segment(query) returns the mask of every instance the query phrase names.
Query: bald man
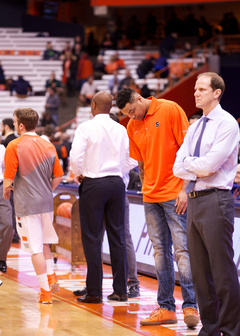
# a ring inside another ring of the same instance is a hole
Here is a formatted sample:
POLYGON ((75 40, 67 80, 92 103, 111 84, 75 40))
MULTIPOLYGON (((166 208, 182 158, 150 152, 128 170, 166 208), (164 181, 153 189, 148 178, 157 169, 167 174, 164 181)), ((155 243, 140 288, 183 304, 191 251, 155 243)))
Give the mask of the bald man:
POLYGON ((128 270, 124 226, 125 198, 125 187, 122 180, 123 172, 130 170, 135 166, 135 161, 129 158, 129 142, 126 129, 121 125, 112 120, 109 115, 112 104, 112 96, 106 92, 99 92, 92 98, 91 111, 94 118, 79 125, 75 133, 70 156, 71 169, 80 183, 79 194, 79 206, 81 225, 83 247, 87 263, 87 277, 86 281, 87 289, 87 295, 77 298, 78 302, 85 303, 102 303, 102 267, 101 252, 103 225, 103 218, 105 214, 105 223, 110 249, 113 277, 113 288, 114 292, 108 296, 108 300, 124 301, 128 301, 127 292, 127 282, 128 270))

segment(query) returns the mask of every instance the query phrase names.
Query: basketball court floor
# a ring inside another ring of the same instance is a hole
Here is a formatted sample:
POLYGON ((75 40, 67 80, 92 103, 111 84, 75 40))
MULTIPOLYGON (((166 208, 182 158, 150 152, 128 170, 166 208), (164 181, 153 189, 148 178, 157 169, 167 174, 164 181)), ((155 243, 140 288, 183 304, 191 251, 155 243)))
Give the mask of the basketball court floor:
POLYGON ((106 336, 110 335, 117 336, 123 335, 128 336, 138 335, 153 336, 197 335, 202 325, 200 324, 194 329, 188 329, 183 321, 183 315, 181 309, 182 300, 180 287, 176 285, 174 294, 176 299, 178 323, 161 326, 140 326, 140 320, 148 316, 152 310, 158 307, 156 300, 157 290, 157 280, 149 277, 139 275, 141 290, 141 296, 124 302, 107 301, 107 295, 112 293, 111 267, 104 264, 103 295, 103 304, 81 304, 76 301, 76 297, 72 294, 73 290, 85 288, 86 266, 81 264, 73 273, 71 266, 67 260, 60 256, 54 266, 60 285, 60 290, 53 295, 53 305, 43 305, 35 302, 39 289, 38 281, 31 263, 30 255, 20 250, 20 244, 13 244, 9 252, 7 261, 8 269, 6 274, 0 273, 0 280, 4 281, 0 289, 0 336, 67 336, 93 336, 106 336))

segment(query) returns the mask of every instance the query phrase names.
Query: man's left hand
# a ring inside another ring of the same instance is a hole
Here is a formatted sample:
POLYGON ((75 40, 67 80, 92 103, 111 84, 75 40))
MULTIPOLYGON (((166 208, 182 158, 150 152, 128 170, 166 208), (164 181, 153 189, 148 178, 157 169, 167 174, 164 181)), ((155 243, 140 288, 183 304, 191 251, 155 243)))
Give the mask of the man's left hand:
POLYGON ((185 212, 187 207, 187 195, 185 191, 185 189, 183 190, 181 190, 177 196, 175 204, 176 208, 176 213, 177 211, 178 215, 182 214, 182 216, 185 212))
POLYGON ((4 187, 3 190, 3 195, 5 200, 9 200, 10 199, 11 191, 15 190, 14 189, 12 185, 11 185, 7 187, 4 187))

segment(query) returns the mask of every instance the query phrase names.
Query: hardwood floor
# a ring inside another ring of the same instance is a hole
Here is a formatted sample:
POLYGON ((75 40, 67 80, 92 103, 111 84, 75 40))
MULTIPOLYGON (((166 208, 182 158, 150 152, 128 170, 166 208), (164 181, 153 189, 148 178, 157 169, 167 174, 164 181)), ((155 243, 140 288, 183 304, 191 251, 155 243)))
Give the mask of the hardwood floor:
POLYGON ((194 329, 188 329, 183 321, 181 309, 182 298, 179 285, 175 287, 175 295, 177 306, 178 323, 161 326, 140 326, 140 320, 148 316, 151 311, 158 307, 156 300, 157 290, 157 280, 140 275, 141 297, 130 299, 126 302, 112 302, 107 300, 107 296, 112 292, 111 268, 104 264, 103 295, 103 304, 79 304, 71 291, 81 289, 85 286, 86 266, 82 265, 72 274, 71 266, 65 258, 59 257, 57 263, 54 267, 60 284, 60 291, 53 295, 53 305, 43 305, 35 302, 39 289, 38 281, 32 266, 30 255, 20 250, 19 244, 13 244, 7 259, 8 271, 4 274, 0 274, 0 280, 4 281, 0 289, 0 336, 31 336, 35 335, 40 336, 65 336, 69 335, 74 336, 78 335, 85 336, 106 336, 111 335, 116 336, 120 335, 129 336, 138 335, 153 336, 198 335, 201 325, 194 329))

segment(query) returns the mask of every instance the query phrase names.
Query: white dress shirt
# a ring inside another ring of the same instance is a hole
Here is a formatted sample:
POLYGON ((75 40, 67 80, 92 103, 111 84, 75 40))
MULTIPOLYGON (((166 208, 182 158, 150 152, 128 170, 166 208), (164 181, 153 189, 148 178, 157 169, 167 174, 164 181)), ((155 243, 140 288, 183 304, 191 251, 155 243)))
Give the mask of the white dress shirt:
POLYGON ((204 131, 200 148, 200 157, 194 157, 193 155, 197 140, 202 128, 202 118, 200 119, 190 126, 185 138, 183 144, 177 153, 177 157, 173 169, 174 175, 183 179, 190 180, 197 180, 193 190, 200 190, 212 188, 227 189, 231 190, 236 173, 237 165, 237 158, 239 139, 239 128, 235 119, 218 104, 206 117, 209 118, 204 131), (215 173, 211 176, 207 177, 208 173, 215 173), (203 175, 203 178, 197 178, 197 175, 203 175))
POLYGON ((3 180, 4 169, 5 167, 4 163, 5 147, 4 145, 0 145, 0 182, 4 181, 3 180))
POLYGON ((91 120, 86 121, 79 125, 75 133, 70 154, 70 164, 72 172, 77 176, 81 175, 92 178, 96 178, 108 176, 118 176, 123 177, 123 173, 135 167, 137 162, 129 157, 129 140, 125 127, 112 120, 108 114, 98 114, 91 120))

